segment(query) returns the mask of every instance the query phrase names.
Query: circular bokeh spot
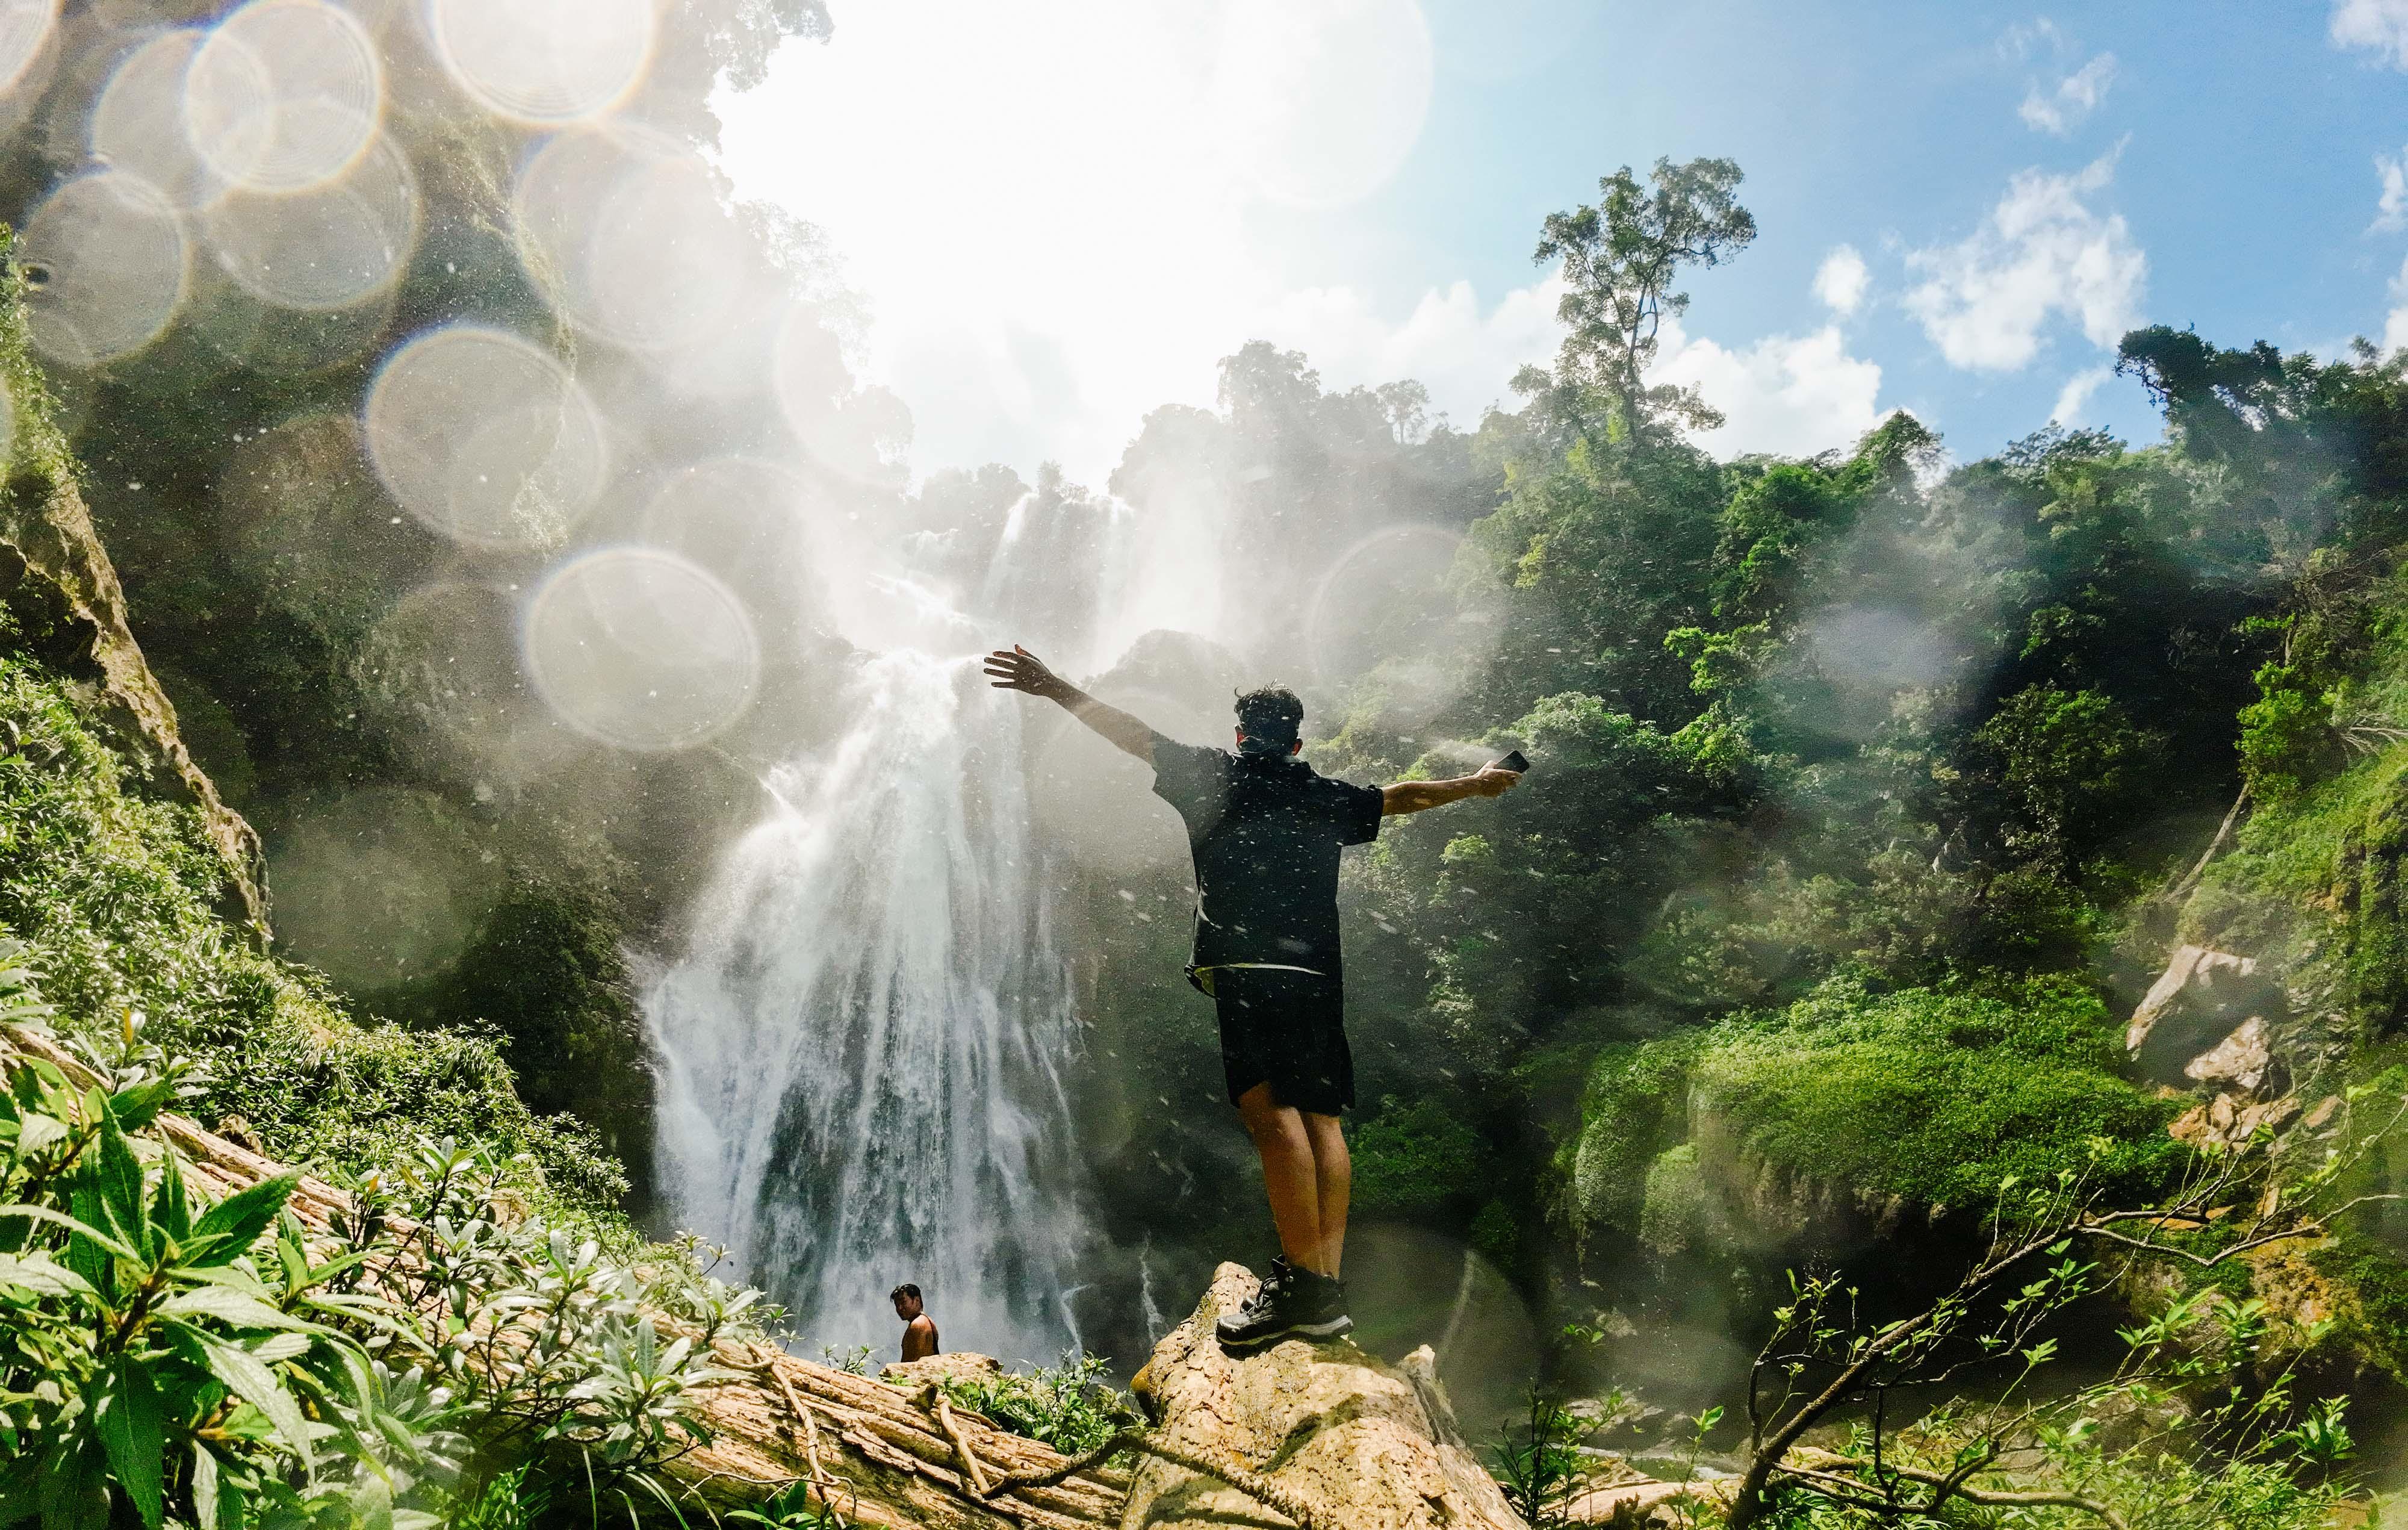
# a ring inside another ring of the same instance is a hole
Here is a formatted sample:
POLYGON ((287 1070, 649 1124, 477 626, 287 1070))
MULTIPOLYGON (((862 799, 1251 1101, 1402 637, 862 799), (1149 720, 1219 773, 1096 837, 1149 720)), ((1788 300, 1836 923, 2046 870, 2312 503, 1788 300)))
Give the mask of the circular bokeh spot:
POLYGON ((1434 81, 1435 51, 1426 21, 1415 0, 1237 0, 1226 8, 1214 92, 1219 115, 1242 166, 1266 196, 1294 206, 1324 209, 1359 201, 1388 182, 1411 152, 1426 119, 1434 81))
POLYGON ((729 585, 761 626, 772 632, 793 628, 814 603, 810 490, 796 473, 771 461, 727 456, 696 464, 672 476, 650 500, 642 516, 642 541, 685 556, 729 585))
POLYGON ((87 127, 91 154, 112 167, 137 174, 180 209, 206 206, 223 193, 226 184, 194 149, 184 122, 184 81, 193 59, 208 36, 198 29, 165 30, 151 36, 119 64, 101 91, 87 127))
POLYGON ((346 309, 378 295, 396 283, 417 241, 420 225, 420 195, 406 158, 381 135, 363 156, 337 179, 297 193, 275 194, 237 189, 201 214, 201 235, 217 262, 244 290, 274 307, 310 310, 346 309))
POLYGON ((736 721, 750 704, 758 684, 762 657, 752 622, 740 600, 726 585, 692 561, 652 547, 610 547, 586 554, 556 569, 535 593, 523 618, 523 647, 528 674, 541 699, 564 720, 585 734, 619 747, 648 752, 676 750, 705 741, 736 721))
POLYGON ((562 313, 581 329, 630 350, 657 351, 715 343, 744 318, 735 305, 747 288, 750 248, 708 165, 693 150, 657 134, 617 124, 567 131, 555 136, 523 167, 514 192, 513 214, 523 265, 562 313))
POLYGON ((187 244, 176 210, 155 187, 126 171, 99 171, 68 180, 45 199, 26 223, 18 253, 33 281, 28 320, 33 341, 51 360, 86 368, 131 354, 153 341, 171 323, 184 296, 189 271, 187 244))
POLYGON ((430 35, 446 69, 467 94, 496 115, 533 124, 552 124, 593 117, 607 111, 633 89, 645 71, 654 42, 654 6, 647 0, 433 0, 427 13, 430 35))
POLYGON ((230 183, 267 191, 295 191, 338 176, 367 147, 377 129, 381 101, 381 69, 374 42, 349 13, 318 0, 253 0, 220 22, 194 52, 183 79, 183 117, 193 146, 214 173, 230 183))
MULTIPOLYGON (((1153 791, 1153 770, 1083 728, 1057 717, 1052 734, 1038 746, 1031 766, 1033 820, 1042 839, 1096 873, 1128 875, 1184 864, 1189 852, 1186 831, 1177 813, 1153 791)), ((1171 738, 1226 745, 1232 733, 1226 702, 1215 710, 1157 691, 1104 684, 1095 687, 1098 698, 1135 715, 1171 738)))
POLYGON ((10 90, 21 81, 52 35, 60 14, 60 0, 0 0, 0 92, 10 90))
POLYGON ((1463 538, 1440 526, 1405 525, 1383 528, 1362 539, 1339 556, 1317 582, 1307 605, 1305 630, 1312 670, 1322 680, 1343 685, 1376 672, 1383 717, 1391 725, 1420 726, 1455 699, 1495 642, 1498 624, 1461 603, 1452 571, 1463 538))
POLYGON ((376 986, 426 975, 450 964, 466 945, 480 912, 490 902, 493 880, 468 822, 440 799, 429 793, 383 787, 306 810, 271 848, 269 873, 279 894, 279 939, 295 955, 348 985, 376 986))
POLYGON ((602 421, 584 391, 555 358, 514 334, 465 325, 439 329, 411 340, 389 358, 370 390, 362 418, 372 463, 396 501, 429 527, 463 543, 492 549, 555 545, 600 493, 607 458, 602 421))

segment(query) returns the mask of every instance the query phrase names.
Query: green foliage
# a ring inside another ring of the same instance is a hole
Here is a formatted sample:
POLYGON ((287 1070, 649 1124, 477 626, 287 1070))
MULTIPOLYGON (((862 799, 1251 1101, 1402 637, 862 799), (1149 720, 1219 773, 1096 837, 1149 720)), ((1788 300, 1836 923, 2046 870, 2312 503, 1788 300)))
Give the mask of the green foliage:
MULTIPOLYGON (((288 1173, 212 1202, 189 1177, 158 1114, 193 1091, 190 1068, 145 1042, 130 1023, 118 1046, 88 1055, 100 1084, 81 1088, 45 1060, 12 1062, 0 1101, 0 1525, 38 1518, 47 1530, 89 1530, 132 1521, 230 1529, 298 1523, 426 1530, 448 1519, 506 1530, 527 1524, 543 1490, 527 1491, 526 1472, 574 1464, 598 1497, 661 1491, 650 1473, 707 1436, 693 1413, 694 1393, 722 1378, 707 1360, 713 1337, 743 1321, 754 1296, 716 1294, 691 1266, 641 1275, 569 1229, 516 1213, 532 1166, 443 1144, 424 1144, 390 1177, 366 1180, 328 1234, 311 1231, 290 1204, 298 1177, 288 1173), (640 1302, 674 1292, 701 1320, 701 1335, 663 1345, 640 1302), (470 1461, 520 1463, 487 1485, 467 1469, 470 1461)), ((22 967, 0 972, 0 1009, 21 1023, 37 1012, 22 967)))
POLYGON ((1361 1217, 1431 1221, 1462 1216, 1494 1180, 1482 1137, 1448 1104, 1426 1098, 1405 1105, 1392 1097, 1383 1100, 1380 1112, 1354 1130, 1351 1145, 1354 1212, 1361 1217))
POLYGON ((194 1108, 208 1120, 238 1116, 269 1151, 288 1161, 331 1168, 373 1168, 418 1135, 451 1135, 536 1158, 555 1205, 602 1211, 625 1191, 624 1173, 602 1151, 588 1127, 534 1117, 513 1093, 511 1075, 494 1042, 447 1032, 355 1024, 322 978, 264 954, 220 915, 223 873, 190 810, 138 795, 127 766, 69 687, 24 657, 0 655, 0 719, 17 743, 0 758, 0 920, 25 940, 65 1027, 87 1034, 115 1028, 129 1010, 146 1017, 149 1035, 199 1062, 194 1108))
POLYGON ((1068 1350, 1056 1366, 983 1376, 948 1376, 940 1384, 954 1405, 975 1411, 1006 1431, 1047 1444, 1066 1455, 1077 1455, 1103 1445, 1122 1429, 1141 1421, 1130 1399, 1110 1384, 1108 1359, 1068 1350))
POLYGON ((1584 1238, 1594 1231, 1612 1227, 1634 1234, 1639 1229, 1652 1167, 1662 1146, 1686 1136, 1687 1071, 1704 1039, 1694 1032, 1649 1043, 1608 1046, 1598 1054, 1581 1098, 1581 1129, 1569 1144, 1569 1219, 1576 1234, 1584 1238))
POLYGON ((1532 1390, 1527 1421, 1517 1430, 1511 1429, 1488 1451, 1491 1469, 1515 1513, 1533 1530, 1559 1530, 1572 1523, 1567 1509, 1581 1479, 1584 1462, 1580 1448, 1595 1427, 1561 1402, 1532 1390))
POLYGON ((2164 740, 2136 728, 2114 699, 2096 690, 2067 691, 2052 683, 2023 690, 2006 699, 1974 734, 1975 746, 1995 759, 2000 788, 2008 816, 2007 844, 2028 860, 2063 858, 2105 837, 2148 785, 2149 769, 2162 750, 2164 740))
POLYGON ((1542 263, 1561 260, 1566 290, 1557 312, 1567 330, 1558 368, 1563 379, 1612 391, 1634 412, 1627 425, 1638 429, 1656 411, 1699 426, 1721 423, 1693 389, 1646 385, 1642 378, 1656 354, 1659 324, 1687 310, 1688 296, 1673 287, 1684 266, 1710 267, 1734 257, 1756 234, 1754 218, 1735 201, 1742 170, 1729 159, 1698 159, 1679 165, 1659 159, 1643 188, 1627 166, 1599 180, 1599 203, 1548 216, 1534 258, 1542 263))
POLYGON ((1698 1102, 1744 1150, 1796 1176, 1935 1207, 1982 1206, 2003 1177, 2039 1179, 2087 1160, 2093 1141, 2109 1143, 2102 1176, 2124 1192, 2147 1191, 2177 1166, 2181 1152, 2162 1133, 2173 1111, 2114 1075, 2117 1031, 2096 995, 2075 979, 2043 975, 1996 991, 1914 989, 1878 995, 1854 980, 1835 979, 1780 1015, 1728 1022, 1701 1053, 1692 1075, 1698 1102))

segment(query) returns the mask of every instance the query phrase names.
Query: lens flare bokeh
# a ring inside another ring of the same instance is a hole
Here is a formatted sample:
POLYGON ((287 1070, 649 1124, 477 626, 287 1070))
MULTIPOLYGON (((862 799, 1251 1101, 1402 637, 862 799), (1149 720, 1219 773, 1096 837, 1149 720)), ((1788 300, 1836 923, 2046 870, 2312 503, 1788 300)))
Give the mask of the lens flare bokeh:
POLYGON ((640 81, 652 51, 656 20, 651 0, 434 0, 425 12, 429 36, 447 71, 480 106, 501 117, 532 124, 552 125, 592 118, 610 109, 640 81))
POLYGON ((350 13, 320 0, 254 0, 221 22, 194 52, 183 79, 183 116, 193 145, 213 172, 231 183, 266 191, 296 191, 337 177, 367 147, 380 124, 383 70, 376 45, 350 13))
POLYGON ((715 175, 698 154, 655 132, 622 124, 568 130, 552 137, 525 163, 517 179, 513 209, 521 253, 530 277, 569 320, 589 334, 635 351, 659 351, 710 343, 739 321, 734 305, 744 290, 750 264, 742 232, 724 205, 715 175))
POLYGON ((469 546, 530 548, 555 545, 600 493, 608 455, 603 423, 581 386, 554 357, 513 334, 481 326, 458 325, 410 340, 387 362, 371 389, 362 416, 371 459, 395 501, 436 531, 469 546))
POLYGON ((275 194, 236 189, 208 207, 198 216, 202 237, 218 264, 244 290, 274 307, 315 310, 345 309, 382 294, 397 281, 417 241, 421 219, 418 191, 407 159, 381 136, 337 178, 298 192, 275 194))
POLYGON ((203 30, 181 28, 155 33, 122 61, 108 78, 93 108, 87 130, 91 155, 118 169, 140 176, 180 209, 206 207, 224 194, 228 183, 197 150, 184 122, 185 81, 194 58, 208 36, 203 30))
POLYGON ((691 747, 724 730, 745 713, 759 682, 762 654, 750 616, 734 592, 698 565, 664 550, 609 546, 574 558, 549 575, 530 599, 521 626, 527 675, 543 700, 563 721, 598 741, 635 751, 656 752, 691 747))
POLYGON ((38 279, 31 295, 29 322, 34 342, 49 358, 73 368, 91 368, 138 352, 166 330, 186 293, 191 252, 176 209, 154 186, 129 172, 101 170, 69 180, 51 194, 26 222, 20 248, 21 257, 38 279))
POLYGON ((0 0, 0 93, 17 86, 52 36, 61 9, 59 0, 0 0))

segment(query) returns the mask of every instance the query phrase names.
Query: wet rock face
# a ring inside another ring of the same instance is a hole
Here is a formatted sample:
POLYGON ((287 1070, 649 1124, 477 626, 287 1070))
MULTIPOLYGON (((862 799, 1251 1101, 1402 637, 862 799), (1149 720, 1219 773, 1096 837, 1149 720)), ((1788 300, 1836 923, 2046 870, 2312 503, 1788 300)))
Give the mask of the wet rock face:
MULTIPOLYGON (((1215 1319, 1252 1293, 1256 1277, 1237 1264, 1222 1264, 1197 1312, 1159 1344, 1136 1386, 1168 1442, 1188 1452, 1257 1472, 1313 1509, 1317 1523, 1338 1530, 1519 1530, 1522 1525, 1462 1437, 1426 1347, 1394 1367, 1343 1341, 1315 1346, 1297 1339, 1240 1360, 1226 1355, 1211 1334, 1215 1319)), ((1277 1525, 1280 1516, 1235 1487, 1152 1457, 1138 1470, 1122 1523, 1125 1530, 1224 1530, 1232 1525, 1277 1525)))
POLYGON ((2253 1016, 2213 1047, 2191 1060, 2184 1068, 2184 1076, 2225 1094, 2264 1100, 2282 1093, 2289 1072, 2274 1053, 2264 1018, 2253 1016))
POLYGON ((2126 1044, 2143 1078, 2179 1086, 2203 1081, 2187 1070, 2190 1063, 2251 1022, 2258 1024, 2258 1045, 2263 1048, 2265 1021, 2286 1014, 2287 1005, 2280 986, 2252 957, 2187 945, 2177 947, 2167 966, 2135 1011, 2127 1029, 2126 1044))

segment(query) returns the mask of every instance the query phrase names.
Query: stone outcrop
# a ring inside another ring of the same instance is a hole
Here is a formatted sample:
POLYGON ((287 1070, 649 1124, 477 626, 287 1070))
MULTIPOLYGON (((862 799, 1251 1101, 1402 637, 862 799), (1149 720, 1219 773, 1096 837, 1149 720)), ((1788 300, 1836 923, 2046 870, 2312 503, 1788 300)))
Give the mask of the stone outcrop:
MULTIPOLYGON (((1521 1530, 1522 1523, 1464 1439, 1435 1375, 1432 1352, 1425 1347, 1393 1367, 1344 1341, 1320 1345, 1292 1340, 1241 1360, 1226 1355, 1212 1335, 1213 1321, 1252 1293, 1256 1278, 1238 1264, 1223 1264, 1196 1312, 1161 1342, 1137 1381, 1139 1394, 1167 1443, 1192 1456, 1230 1463, 1266 1479, 1310 1510, 1319 1530, 1521 1530)), ((1228 1482, 1156 1457, 1139 1465, 1121 1523, 1123 1530, 1217 1530, 1283 1523, 1282 1516, 1228 1482)))
POLYGON ((223 801, 216 786, 194 759, 179 731, 176 712, 131 631, 123 591, 82 496, 64 437, 53 420, 27 355, 21 275, 13 267, 0 274, 0 409, 12 415, 0 444, 0 543, 27 574, 43 582, 87 631, 102 689, 188 791, 256 936, 267 938, 269 911, 262 844, 251 825, 223 801))
POLYGON ((2264 1018, 2253 1016, 2211 1049, 2192 1059, 2183 1069, 2185 1076, 2224 1093, 2264 1099, 2280 1093, 2288 1073, 2273 1051, 2264 1018))
POLYGON ((2179 945, 2128 1021, 2125 1043, 2145 1076, 2174 1083, 2182 1065, 2246 1021, 2282 1012, 2282 993, 2255 958, 2192 945, 2179 945))

